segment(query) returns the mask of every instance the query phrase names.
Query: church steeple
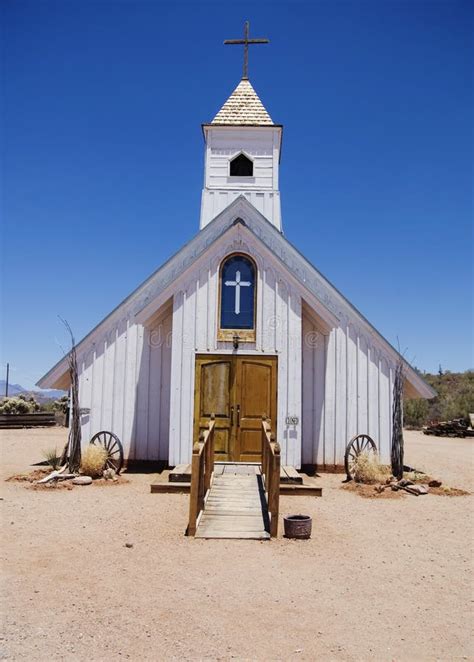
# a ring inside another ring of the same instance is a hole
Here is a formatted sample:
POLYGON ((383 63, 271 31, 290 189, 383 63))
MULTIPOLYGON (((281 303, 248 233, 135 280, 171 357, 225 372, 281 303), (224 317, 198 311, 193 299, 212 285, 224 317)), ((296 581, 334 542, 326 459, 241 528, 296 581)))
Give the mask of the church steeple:
POLYGON ((248 78, 248 45, 254 43, 268 43, 268 40, 260 39, 252 40, 248 39, 248 23, 246 23, 244 40, 228 40, 223 43, 244 44, 244 76, 211 122, 202 126, 206 145, 204 185, 202 195, 200 229, 204 227, 238 197, 243 194, 256 209, 281 231, 280 197, 278 179, 282 132, 282 126, 274 123, 248 78))

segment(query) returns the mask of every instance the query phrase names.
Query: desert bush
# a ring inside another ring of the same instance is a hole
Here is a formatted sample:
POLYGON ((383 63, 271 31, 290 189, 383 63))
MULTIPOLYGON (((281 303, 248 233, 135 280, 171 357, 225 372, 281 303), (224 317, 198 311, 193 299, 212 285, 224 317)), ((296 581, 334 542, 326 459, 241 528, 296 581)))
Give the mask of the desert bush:
POLYGON ((34 396, 22 393, 16 396, 17 399, 26 403, 28 407, 28 411, 31 413, 40 410, 40 405, 36 400, 34 396))
POLYGON ((101 477, 107 460, 107 451, 103 448, 99 446, 95 446, 94 444, 89 444, 82 454, 81 465, 81 470, 83 474, 93 477, 101 477))
POLYGON ((52 405, 53 410, 56 411, 63 413, 67 413, 67 411, 69 407, 69 395, 65 395, 60 398, 54 401, 52 405))
POLYGON ((18 396, 3 398, 0 404, 0 414, 23 414, 37 412, 40 408, 39 403, 31 396, 27 396, 23 394, 19 394, 18 396))
POLYGON ((430 406, 428 401, 424 399, 411 399, 404 402, 404 424, 408 427, 421 428, 427 421, 430 406))
POLYGON ((17 397, 7 397, 9 398, 4 398, 0 405, 0 413, 5 414, 23 414, 32 412, 30 405, 25 398, 17 397))
POLYGON ((359 483, 372 484, 384 482, 390 477, 391 473, 390 467, 380 464, 377 454, 372 453, 362 452, 357 458, 354 465, 354 480, 359 483))
POLYGON ((413 427, 421 427, 432 421, 443 421, 458 418, 463 418, 467 419, 469 414, 474 412, 474 371, 470 370, 462 373, 452 373, 448 371, 443 372, 441 368, 437 374, 419 373, 435 390, 438 396, 430 400, 406 399, 404 403, 404 424, 413 427))
POLYGON ((57 470, 60 466, 60 456, 58 456, 57 448, 55 446, 54 448, 50 448, 42 451, 43 456, 46 461, 53 470, 57 470))

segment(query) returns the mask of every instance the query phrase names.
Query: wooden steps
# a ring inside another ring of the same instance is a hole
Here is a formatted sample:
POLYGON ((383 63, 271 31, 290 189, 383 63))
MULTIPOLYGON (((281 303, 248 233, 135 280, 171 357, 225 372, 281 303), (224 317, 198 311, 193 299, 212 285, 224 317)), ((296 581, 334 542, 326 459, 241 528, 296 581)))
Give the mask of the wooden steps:
POLYGON ((169 482, 183 482, 190 483, 191 479, 191 464, 180 464, 175 467, 169 474, 168 478, 169 482))
POLYGON ((303 477, 294 467, 288 466, 281 466, 280 471, 280 484, 303 484, 303 477))
POLYGON ((189 494, 190 490, 190 482, 176 482, 161 481, 150 484, 151 493, 182 493, 189 494))
MULTIPOLYGON (((300 484, 280 484, 280 496, 286 496, 290 495, 295 496, 307 496, 322 497, 322 488, 313 483, 306 483, 300 484)), ((310 481, 311 479, 304 478, 306 482, 306 480, 310 481)))
POLYGON ((206 500, 204 510, 199 521, 195 537, 211 539, 249 539, 266 540, 271 538, 268 529, 268 515, 266 511, 266 502, 264 497, 261 476, 257 475, 257 467, 253 465, 240 465, 233 467, 226 465, 222 473, 215 473, 213 482, 206 500))

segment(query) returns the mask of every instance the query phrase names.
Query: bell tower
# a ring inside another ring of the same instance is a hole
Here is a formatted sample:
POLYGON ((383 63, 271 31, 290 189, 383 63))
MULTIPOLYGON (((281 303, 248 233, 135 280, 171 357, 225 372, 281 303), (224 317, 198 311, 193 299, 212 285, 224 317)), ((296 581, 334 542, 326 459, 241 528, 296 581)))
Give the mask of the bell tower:
POLYGON ((201 206, 200 229, 202 229, 239 196, 243 194, 256 209, 281 231, 281 217, 279 183, 279 167, 282 133, 282 126, 274 123, 248 79, 248 45, 269 42, 265 39, 248 39, 248 22, 247 21, 243 40, 228 40, 223 43, 244 45, 244 60, 243 77, 235 89, 214 118, 209 124, 202 124, 205 143, 205 170, 201 206))

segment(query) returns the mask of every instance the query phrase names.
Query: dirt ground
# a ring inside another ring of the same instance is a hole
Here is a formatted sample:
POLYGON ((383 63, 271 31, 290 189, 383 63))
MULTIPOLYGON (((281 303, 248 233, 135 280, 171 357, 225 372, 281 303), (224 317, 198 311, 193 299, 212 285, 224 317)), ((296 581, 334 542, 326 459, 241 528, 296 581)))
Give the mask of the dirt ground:
MULTIPOLYGON (((321 475, 324 497, 282 497, 281 513, 303 512, 313 515, 313 538, 308 541, 205 541, 184 537, 188 505, 187 495, 150 494, 151 474, 127 474, 129 483, 104 487, 94 486, 36 491, 22 483, 4 481, 10 474, 31 470, 30 463, 40 461, 42 448, 64 444, 65 429, 2 431, 0 440, 1 458, 0 507, 2 514, 1 575, 2 583, 2 624, 0 659, 15 660, 293 660, 474 660, 472 625, 473 497, 409 496, 398 499, 364 499, 340 488, 342 475, 321 475)), ((447 484, 474 492, 474 440, 430 438, 416 432, 407 432, 405 462, 444 480, 447 484)))

